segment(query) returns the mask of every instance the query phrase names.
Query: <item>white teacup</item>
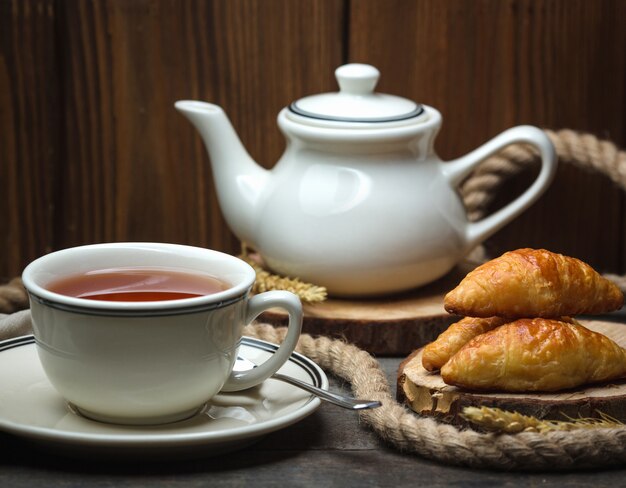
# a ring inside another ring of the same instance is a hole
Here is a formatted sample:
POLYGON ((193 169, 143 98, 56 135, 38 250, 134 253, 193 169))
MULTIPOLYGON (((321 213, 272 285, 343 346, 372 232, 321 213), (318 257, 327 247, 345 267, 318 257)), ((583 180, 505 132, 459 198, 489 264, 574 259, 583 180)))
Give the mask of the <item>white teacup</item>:
POLYGON ((231 391, 246 389, 260 383, 277 371, 293 352, 301 331, 302 311, 300 300, 290 292, 274 291, 249 297, 256 273, 247 263, 233 256, 207 249, 173 244, 151 243, 112 243, 75 247, 51 253, 31 262, 23 272, 23 281, 30 298, 33 326, 39 358, 52 385, 85 416, 102 421, 127 424, 157 424, 177 421, 191 416, 220 390, 231 391), (64 277, 95 270, 116 267, 164 267, 190 272, 204 271, 231 285, 226 290, 203 296, 178 300, 135 302, 107 301, 79 298, 50 291, 47 286, 64 277), (251 371, 236 374, 232 371, 244 327, 265 310, 274 307, 284 308, 289 314, 289 327, 286 339, 271 358, 251 371))

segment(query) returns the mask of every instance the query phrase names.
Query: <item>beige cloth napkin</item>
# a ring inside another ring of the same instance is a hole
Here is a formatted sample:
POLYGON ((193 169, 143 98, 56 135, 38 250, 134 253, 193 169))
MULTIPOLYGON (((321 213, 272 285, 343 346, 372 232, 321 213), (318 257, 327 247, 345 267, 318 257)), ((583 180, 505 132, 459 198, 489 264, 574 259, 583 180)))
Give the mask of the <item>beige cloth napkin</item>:
POLYGON ((31 334, 32 330, 30 310, 27 309, 7 315, 8 314, 0 314, 0 340, 4 340, 20 336, 31 334))

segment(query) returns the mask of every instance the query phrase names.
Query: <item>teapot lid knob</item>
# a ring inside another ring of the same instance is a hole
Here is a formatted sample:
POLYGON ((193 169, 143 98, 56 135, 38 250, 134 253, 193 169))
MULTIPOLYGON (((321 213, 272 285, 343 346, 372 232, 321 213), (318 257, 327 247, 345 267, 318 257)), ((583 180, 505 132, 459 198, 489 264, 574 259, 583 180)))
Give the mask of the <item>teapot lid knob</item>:
POLYGON ((339 92, 325 93, 305 97, 292 103, 289 107, 289 117, 295 117, 294 121, 301 122, 305 119, 307 124, 314 120, 317 125, 323 125, 327 121, 334 125, 339 122, 352 123, 397 123, 402 121, 407 124, 422 121, 420 117, 424 112, 423 107, 413 101, 401 97, 373 92, 380 76, 379 70, 371 65, 356 63, 352 63, 341 66, 335 70, 335 75, 340 88, 339 92))
POLYGON ((353 94, 368 94, 373 92, 380 76, 380 71, 371 65, 356 63, 352 63, 341 66, 335 70, 335 75, 341 92, 353 94))

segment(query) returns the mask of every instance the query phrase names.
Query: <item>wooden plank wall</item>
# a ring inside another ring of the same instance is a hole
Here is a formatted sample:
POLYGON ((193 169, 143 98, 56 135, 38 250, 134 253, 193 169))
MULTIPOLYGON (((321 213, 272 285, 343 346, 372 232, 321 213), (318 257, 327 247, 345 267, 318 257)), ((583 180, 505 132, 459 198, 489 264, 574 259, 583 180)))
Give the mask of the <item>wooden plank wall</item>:
MULTIPOLYGON (((191 125, 172 108, 176 99, 203 99, 223 106, 252 156, 269 169, 283 151, 283 139, 274 122, 279 109, 306 94, 336 90, 333 69, 345 62, 371 62, 383 72, 378 90, 408 97, 439 108, 445 120, 436 148, 443 159, 456 158, 512 125, 527 123, 554 129, 567 128, 585 131, 626 146, 626 2, 619 0, 315 0, 0 0, 0 263, 0 277, 15 277, 30 260, 48 251, 79 244, 107 241, 146 240, 177 242, 237 252, 238 244, 221 217, 205 150, 191 125)), ((550 192, 532 209, 489 241, 492 251, 525 245, 542 246, 579 256, 605 271, 626 272, 626 204, 621 190, 603 177, 563 165, 550 192)))

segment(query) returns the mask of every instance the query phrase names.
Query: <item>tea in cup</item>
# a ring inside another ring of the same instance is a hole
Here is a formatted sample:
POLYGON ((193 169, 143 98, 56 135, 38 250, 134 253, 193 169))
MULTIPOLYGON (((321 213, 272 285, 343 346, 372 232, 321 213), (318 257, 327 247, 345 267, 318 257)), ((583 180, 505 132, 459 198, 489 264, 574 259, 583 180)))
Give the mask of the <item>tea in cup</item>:
POLYGON ((111 243, 82 246, 50 253, 32 262, 23 271, 23 281, 29 295, 36 348, 45 373, 53 386, 80 414, 95 420, 124 424, 159 424, 177 421, 195 415, 217 392, 243 390, 259 384, 273 374, 288 360, 299 338, 303 311, 299 299, 289 292, 275 291, 249 296, 256 274, 249 265, 236 257, 212 250, 182 245, 158 243, 111 243), (232 372, 244 327, 265 310, 274 307, 284 308, 290 317, 285 341, 271 358, 251 371, 236 373, 232 372))

